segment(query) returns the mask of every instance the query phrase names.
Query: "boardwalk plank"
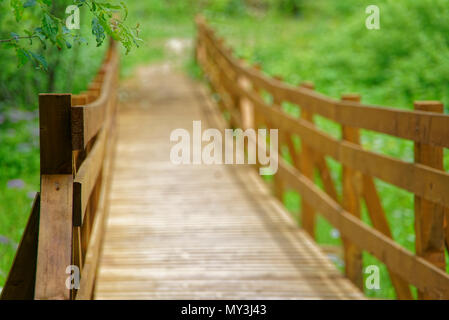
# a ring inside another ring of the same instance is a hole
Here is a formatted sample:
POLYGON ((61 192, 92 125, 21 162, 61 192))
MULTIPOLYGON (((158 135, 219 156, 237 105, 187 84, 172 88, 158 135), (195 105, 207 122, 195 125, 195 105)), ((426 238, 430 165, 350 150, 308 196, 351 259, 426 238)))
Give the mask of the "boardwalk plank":
POLYGON ((157 68, 145 74, 158 81, 141 81, 140 97, 123 102, 119 117, 119 135, 115 168, 110 198, 110 211, 95 293, 96 299, 362 299, 362 293, 341 274, 322 251, 303 230, 299 229, 291 217, 275 199, 255 171, 245 166, 212 166, 202 165, 176 166, 169 162, 170 143, 169 136, 172 129, 183 128, 192 131, 192 120, 202 120, 203 129, 211 125, 210 119, 216 117, 199 89, 185 77, 157 68))

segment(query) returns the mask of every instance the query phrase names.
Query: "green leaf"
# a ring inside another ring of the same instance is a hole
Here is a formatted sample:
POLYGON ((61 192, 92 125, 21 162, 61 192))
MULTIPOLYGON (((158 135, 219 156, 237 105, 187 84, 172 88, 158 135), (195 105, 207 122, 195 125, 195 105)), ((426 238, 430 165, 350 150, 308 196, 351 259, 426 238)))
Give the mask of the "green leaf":
POLYGON ((42 55, 31 52, 30 53, 35 63, 38 67, 42 68, 46 71, 48 69, 48 65, 46 60, 42 55))
POLYGON ((12 32, 10 33, 11 37, 15 39, 15 41, 18 41, 19 39, 19 35, 16 33, 12 32))
POLYGON ((127 7, 123 1, 121 1, 120 4, 123 9, 125 14, 123 18, 123 22, 124 21, 127 19, 128 15, 128 11, 127 7))
POLYGON ((36 0, 28 0, 24 3, 23 7, 25 8, 32 7, 36 5, 36 0))
POLYGON ((22 48, 17 48, 16 51, 17 56, 18 60, 18 68, 22 67, 30 58, 29 52, 22 48))
POLYGON ((17 22, 19 22, 21 19, 23 14, 24 8, 24 6, 21 0, 10 0, 10 5, 13 10, 17 22))
POLYGON ((39 1, 47 6, 50 7, 52 6, 52 0, 41 0, 39 1))
POLYGON ((56 37, 58 33, 58 26, 57 21, 54 20, 52 16, 51 16, 47 13, 45 13, 42 19, 42 31, 45 36, 50 39, 53 43, 56 42, 56 37))
POLYGON ((96 37, 97 47, 101 45, 103 42, 105 38, 105 31, 103 27, 96 16, 92 20, 92 34, 96 37))

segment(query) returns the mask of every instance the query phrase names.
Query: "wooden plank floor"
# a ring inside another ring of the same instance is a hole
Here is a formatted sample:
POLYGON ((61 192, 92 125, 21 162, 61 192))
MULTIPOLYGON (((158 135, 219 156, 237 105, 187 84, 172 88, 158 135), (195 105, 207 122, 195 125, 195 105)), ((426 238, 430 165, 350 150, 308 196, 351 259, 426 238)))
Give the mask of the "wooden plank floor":
POLYGON ((177 127, 192 130, 192 120, 202 120, 203 125, 211 125, 217 114, 196 86, 185 77, 174 72, 166 65, 140 70, 136 83, 128 83, 121 94, 122 102, 119 120, 119 137, 110 203, 110 210, 95 295, 98 299, 361 299, 362 295, 333 265, 320 249, 292 220, 262 182, 256 171, 246 166, 208 166, 204 165, 176 166, 169 162, 171 144, 169 140, 170 132, 177 127))

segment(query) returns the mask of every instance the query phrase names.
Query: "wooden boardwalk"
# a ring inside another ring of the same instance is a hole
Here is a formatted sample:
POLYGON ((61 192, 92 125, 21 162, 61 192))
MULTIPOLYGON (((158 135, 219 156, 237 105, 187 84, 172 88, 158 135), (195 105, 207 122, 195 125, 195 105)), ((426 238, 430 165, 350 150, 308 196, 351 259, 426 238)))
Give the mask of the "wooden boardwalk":
POLYGON ((198 15, 195 57, 212 92, 166 65, 141 68, 136 77, 119 85, 119 55, 116 44, 112 41, 101 65, 85 92, 78 94, 43 94, 39 96, 41 188, 37 194, 17 253, 0 296, 0 300, 49 299, 79 300, 100 299, 276 299, 364 299, 359 289, 364 286, 363 252, 371 254, 388 267, 381 277, 389 277, 399 300, 413 299, 411 284, 418 290, 418 299, 449 299, 449 275, 446 271, 445 255, 449 246, 448 207, 449 176, 443 165, 443 150, 449 148, 449 116, 443 113, 443 104, 438 101, 414 101, 415 111, 363 104, 359 94, 342 95, 340 100, 318 93, 310 81, 293 86, 236 57, 225 41, 198 15), (292 164, 281 156, 271 191, 254 169, 247 166, 174 165, 169 160, 171 148, 170 135, 174 128, 192 130, 194 120, 202 120, 202 128, 275 128, 279 130, 279 143, 290 156, 292 164), (415 250, 403 247, 392 238, 396 226, 390 224, 374 179, 378 179, 414 194, 415 250), (361 129, 410 140, 414 147, 414 161, 410 162, 368 149, 360 144, 361 129), (337 229, 343 240, 345 277, 338 271, 315 242, 315 225, 317 212, 337 229), (301 194, 301 230, 278 200, 288 188, 301 194), (342 135, 337 139, 313 124, 315 115, 327 118, 340 126, 342 135), (67 285, 67 266, 79 267, 79 287, 75 289, 67 285), (342 166, 342 175, 335 181, 326 159, 331 158, 342 166), (301 110, 300 118, 293 116, 282 107, 286 101, 301 110), (362 198, 372 226, 359 219, 362 198), (323 187, 316 184, 315 173, 319 174, 323 187), (337 193, 336 183, 341 185, 341 198, 337 193), (225 121, 219 109, 229 115, 225 121), (293 141, 300 138, 300 149, 293 141))
POLYGON ((338 271, 313 240, 301 230, 261 180, 256 171, 243 166, 172 165, 169 159, 171 144, 169 140, 171 130, 182 127, 192 132, 192 120, 201 120, 203 126, 217 127, 221 125, 218 112, 201 87, 173 71, 166 65, 141 70, 136 82, 124 86, 119 115, 119 134, 110 200, 110 209, 95 290, 95 299, 362 299, 362 293, 338 271))

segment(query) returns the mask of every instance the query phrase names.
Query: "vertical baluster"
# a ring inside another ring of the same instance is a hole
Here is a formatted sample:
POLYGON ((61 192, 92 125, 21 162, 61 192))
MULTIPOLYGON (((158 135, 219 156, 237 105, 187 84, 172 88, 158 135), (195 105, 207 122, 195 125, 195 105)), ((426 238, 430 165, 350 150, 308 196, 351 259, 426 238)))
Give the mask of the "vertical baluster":
MULTIPOLYGON (((306 141, 301 140, 300 168, 301 173, 310 180, 313 182, 314 178, 313 150, 308 146, 306 141)), ((303 227, 309 235, 313 238, 315 238, 316 215, 315 211, 306 201, 302 200, 301 203, 301 213, 302 223, 303 227)), ((313 114, 309 112, 304 108, 301 108, 301 118, 309 122, 313 123, 313 114)), ((311 83, 307 82, 301 85, 301 87, 313 90, 315 86, 311 83)))
MULTIPOLYGON (((344 209, 356 217, 360 219, 360 189, 360 173, 343 165, 343 205, 344 209)), ((346 274, 351 281, 363 291, 363 269, 362 252, 355 244, 350 242, 343 238, 344 246, 345 268, 346 274)), ((345 141, 357 144, 360 144, 359 130, 360 129, 344 125, 342 126, 343 140, 345 141)), ((342 95, 342 100, 347 101, 360 102, 361 97, 357 94, 342 95)))
MULTIPOLYGON (((431 263, 444 270, 445 266, 444 239, 444 207, 424 199, 415 195, 415 227, 416 239, 415 237, 416 254, 424 258, 431 263)), ((415 162, 421 164, 434 168, 438 170, 443 170, 443 148, 419 143, 415 143, 414 149, 415 155, 415 162)), ((443 113, 443 104, 436 101, 420 101, 414 103, 415 110, 421 111, 443 113)), ((430 297, 424 291, 418 291, 418 299, 429 299, 430 297)), ((420 123, 419 130, 425 132, 429 123, 420 123)))

